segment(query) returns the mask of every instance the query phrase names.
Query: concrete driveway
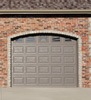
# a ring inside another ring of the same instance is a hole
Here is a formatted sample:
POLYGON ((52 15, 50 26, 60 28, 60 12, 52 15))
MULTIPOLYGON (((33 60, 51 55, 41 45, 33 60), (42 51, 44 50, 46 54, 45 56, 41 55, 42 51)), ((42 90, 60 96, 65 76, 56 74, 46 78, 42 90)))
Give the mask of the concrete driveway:
POLYGON ((89 88, 90 89, 84 88, 0 88, 0 100, 91 100, 91 89, 89 88))

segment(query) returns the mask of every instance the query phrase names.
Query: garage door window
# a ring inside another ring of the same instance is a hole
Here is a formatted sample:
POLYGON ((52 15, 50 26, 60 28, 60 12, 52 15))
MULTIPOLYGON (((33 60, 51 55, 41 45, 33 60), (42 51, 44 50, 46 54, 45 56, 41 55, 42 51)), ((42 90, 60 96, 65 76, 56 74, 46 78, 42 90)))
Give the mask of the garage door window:
POLYGON ((23 42, 23 38, 18 38, 13 41, 16 43, 22 43, 23 42))
POLYGON ((71 41, 71 38, 65 38, 65 41, 71 41))
POLYGON ((27 37, 26 40, 26 42, 35 42, 35 40, 36 42, 35 37, 27 37))
POLYGON ((46 36, 39 36, 39 42, 42 42, 40 43, 45 42, 45 43, 48 42, 48 37, 46 36))
POLYGON ((52 39, 53 42, 60 42, 60 36, 53 36, 52 39))

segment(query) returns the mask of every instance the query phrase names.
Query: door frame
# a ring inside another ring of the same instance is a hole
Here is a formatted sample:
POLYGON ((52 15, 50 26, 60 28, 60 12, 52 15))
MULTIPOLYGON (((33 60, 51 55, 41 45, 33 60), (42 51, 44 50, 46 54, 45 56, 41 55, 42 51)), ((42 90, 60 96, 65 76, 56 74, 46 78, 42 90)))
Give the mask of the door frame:
POLYGON ((11 39, 19 36, 26 35, 27 35, 31 34, 29 35, 34 34, 43 33, 48 34, 49 33, 61 35, 64 35, 77 38, 78 39, 77 44, 78 42, 77 46, 78 48, 77 53, 78 57, 77 55, 78 62, 77 60, 78 64, 78 69, 77 67, 78 71, 77 74, 78 72, 78 77, 77 75, 78 79, 78 87, 82 88, 82 51, 81 50, 82 46, 82 42, 81 37, 77 35, 70 32, 64 32, 52 30, 42 30, 40 31, 28 31, 20 33, 15 34, 8 37, 7 40, 8 41, 7 46, 7 50, 8 54, 7 58, 8 62, 8 77, 7 81, 8 83, 8 87, 11 87, 11 82, 12 84, 11 79, 11 39))

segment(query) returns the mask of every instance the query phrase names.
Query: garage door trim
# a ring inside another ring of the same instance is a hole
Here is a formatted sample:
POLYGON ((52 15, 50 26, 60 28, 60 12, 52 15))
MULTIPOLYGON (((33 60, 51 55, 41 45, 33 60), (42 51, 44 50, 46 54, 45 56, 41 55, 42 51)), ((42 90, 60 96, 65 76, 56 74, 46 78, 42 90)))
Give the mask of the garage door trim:
POLYGON ((19 36, 32 34, 43 33, 47 34, 48 33, 57 34, 61 35, 65 35, 77 38, 78 40, 78 86, 81 87, 82 87, 82 62, 81 64, 82 60, 82 53, 81 49, 82 45, 81 43, 82 43, 81 37, 75 34, 66 32, 55 31, 51 30, 45 30, 41 31, 32 31, 20 33, 13 35, 8 37, 8 42, 7 46, 8 52, 8 87, 12 86, 11 85, 11 39, 19 36))

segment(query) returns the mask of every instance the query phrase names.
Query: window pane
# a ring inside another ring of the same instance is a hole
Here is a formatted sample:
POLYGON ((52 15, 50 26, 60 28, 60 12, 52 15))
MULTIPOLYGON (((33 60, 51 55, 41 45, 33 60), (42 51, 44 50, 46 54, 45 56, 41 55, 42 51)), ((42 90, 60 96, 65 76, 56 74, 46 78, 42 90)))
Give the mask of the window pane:
POLYGON ((46 36, 39 36, 39 42, 48 42, 48 37, 46 36))
POLYGON ((60 42, 60 36, 53 36, 52 39, 53 42, 60 42))
POLYGON ((13 41, 16 43, 22 43, 23 42, 23 38, 18 38, 13 41))
POLYGON ((71 38, 65 38, 65 41, 71 41, 71 38))
POLYGON ((26 42, 35 42, 35 37, 27 37, 26 40, 26 42))

